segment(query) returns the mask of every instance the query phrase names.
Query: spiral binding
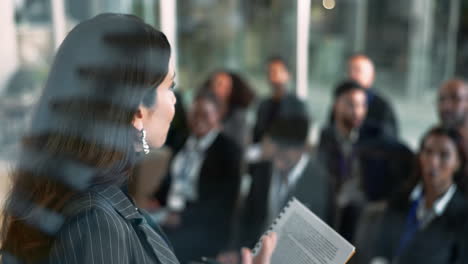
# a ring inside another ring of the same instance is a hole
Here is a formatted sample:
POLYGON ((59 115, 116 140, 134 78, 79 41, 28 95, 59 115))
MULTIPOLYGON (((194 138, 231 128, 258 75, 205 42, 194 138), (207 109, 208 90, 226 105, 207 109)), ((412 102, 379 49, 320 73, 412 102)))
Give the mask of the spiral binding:
MULTIPOLYGON (((267 235, 269 232, 273 231, 276 226, 286 212, 287 208, 288 210, 292 204, 295 200, 294 196, 293 198, 290 199, 290 200, 280 212, 273 222, 263 235, 267 235)), ((252 252, 255 257, 259 251, 262 245, 261 240, 261 238, 256 244, 252 251, 252 252)))

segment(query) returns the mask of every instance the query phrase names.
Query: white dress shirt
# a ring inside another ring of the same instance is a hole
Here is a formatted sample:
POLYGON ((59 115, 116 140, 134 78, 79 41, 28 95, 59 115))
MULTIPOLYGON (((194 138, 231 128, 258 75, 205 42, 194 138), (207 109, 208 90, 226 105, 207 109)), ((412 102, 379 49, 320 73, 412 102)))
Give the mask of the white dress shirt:
MULTIPOLYGON (((422 229, 426 228, 436 217, 443 215, 444 212, 448 204, 451 200, 456 191, 456 185, 452 184, 448 190, 439 198, 434 202, 432 208, 426 208, 425 204, 425 200, 423 190, 423 186, 420 182, 412 191, 409 198, 410 202, 413 202, 419 199, 418 207, 416 212, 416 216, 419 222, 419 228, 422 229)), ((376 257, 370 261, 371 264, 389 264, 390 261, 382 257, 376 257)))
POLYGON ((272 177, 270 185, 269 198, 269 205, 268 224, 270 224, 278 215, 287 201, 286 200, 288 197, 290 192, 295 186, 303 174, 303 172, 307 165, 311 157, 307 154, 303 154, 300 159, 298 163, 289 171, 286 177, 283 177, 278 170, 273 169, 272 177))
POLYGON ((180 211, 184 209, 186 201, 196 201, 198 198, 198 184, 201 167, 205 158, 206 151, 213 143, 219 134, 219 130, 213 130, 203 137, 198 139, 193 136, 190 136, 182 150, 176 155, 170 168, 172 178, 172 182, 168 198, 168 206, 171 210, 180 211))
POLYGON ((423 193, 423 187, 420 182, 413 190, 410 196, 410 201, 415 201, 420 199, 417 210, 416 215, 420 224, 420 228, 423 229, 428 226, 433 219, 443 214, 448 204, 452 198, 456 190, 456 185, 452 184, 448 190, 439 198, 433 204, 432 208, 426 208, 425 203, 425 199, 423 193))

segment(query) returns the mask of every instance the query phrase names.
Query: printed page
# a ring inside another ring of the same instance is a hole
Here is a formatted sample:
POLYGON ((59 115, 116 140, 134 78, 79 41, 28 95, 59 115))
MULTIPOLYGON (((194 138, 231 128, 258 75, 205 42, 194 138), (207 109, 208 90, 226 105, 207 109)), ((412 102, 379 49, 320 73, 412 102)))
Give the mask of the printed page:
POLYGON ((283 213, 272 226, 270 229, 278 234, 278 243, 272 258, 272 264, 303 264, 307 263, 316 264, 345 264, 353 254, 355 250, 354 246, 343 238, 296 199, 293 199, 283 213))

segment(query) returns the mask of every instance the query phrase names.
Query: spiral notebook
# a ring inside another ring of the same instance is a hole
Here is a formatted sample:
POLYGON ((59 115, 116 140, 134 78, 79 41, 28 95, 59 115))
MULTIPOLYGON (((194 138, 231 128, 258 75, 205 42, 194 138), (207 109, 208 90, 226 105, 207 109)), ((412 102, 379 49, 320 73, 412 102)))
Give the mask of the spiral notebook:
MULTIPOLYGON (((321 264, 343 264, 349 261, 355 251, 355 247, 347 241, 300 202, 296 198, 292 198, 279 216, 273 223, 268 230, 276 232, 278 237, 277 245, 272 257, 271 264, 300 264, 304 263, 321 264)), ((256 255, 261 248, 261 242, 258 242, 253 251, 256 255)))

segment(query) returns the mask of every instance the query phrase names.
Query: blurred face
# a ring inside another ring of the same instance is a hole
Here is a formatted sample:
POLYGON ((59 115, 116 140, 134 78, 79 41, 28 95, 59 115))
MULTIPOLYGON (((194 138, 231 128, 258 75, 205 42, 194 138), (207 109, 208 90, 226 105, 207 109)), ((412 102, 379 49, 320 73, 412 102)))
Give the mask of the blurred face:
POLYGON ((274 61, 269 64, 268 69, 268 77, 270 82, 274 87, 278 86, 281 87, 285 85, 289 80, 290 77, 289 72, 285 65, 280 61, 274 61))
POLYGON ((206 135, 214 129, 219 127, 220 117, 218 110, 214 103, 206 99, 199 99, 195 101, 189 114, 189 124, 192 134, 198 138, 202 137, 206 135))
POLYGON ((357 57, 350 60, 348 64, 348 78, 355 81, 365 88, 369 88, 372 87, 374 81, 375 75, 374 67, 372 63, 368 58, 364 57, 357 57))
POLYGON ((300 160, 303 153, 304 153, 304 149, 300 147, 282 147, 276 146, 274 149, 274 160, 273 158, 275 168, 282 172, 287 173, 291 171, 294 167, 300 160))
POLYGON ((468 89, 464 83, 460 81, 453 81, 445 84, 440 88, 438 96, 438 112, 440 120, 443 125, 447 127, 456 128, 464 124, 468 111, 468 89))
POLYGON ((133 123, 136 129, 140 130, 145 129, 148 144, 153 147, 161 147, 165 142, 169 128, 175 112, 175 108, 176 98, 173 92, 175 72, 172 61, 169 66, 169 71, 162 83, 156 88, 155 99, 155 104, 149 108, 141 104, 138 112, 135 116, 133 123))
POLYGON ((360 127, 364 120, 366 116, 367 112, 366 94, 361 90, 351 90, 337 98, 335 105, 335 116, 336 122, 340 122, 341 125, 347 129, 350 130, 360 127))
POLYGON ((419 159, 424 183, 425 186, 429 186, 437 190, 445 191, 452 185, 454 173, 459 169, 459 158, 457 152, 456 146, 450 138, 444 135, 430 135, 425 141, 422 149, 419 155, 419 159))
POLYGON ((223 101, 227 101, 230 96, 232 92, 232 79, 229 74, 222 72, 217 74, 216 74, 212 82, 212 87, 213 91, 218 98, 223 101))

